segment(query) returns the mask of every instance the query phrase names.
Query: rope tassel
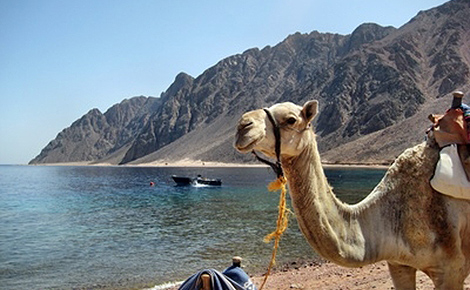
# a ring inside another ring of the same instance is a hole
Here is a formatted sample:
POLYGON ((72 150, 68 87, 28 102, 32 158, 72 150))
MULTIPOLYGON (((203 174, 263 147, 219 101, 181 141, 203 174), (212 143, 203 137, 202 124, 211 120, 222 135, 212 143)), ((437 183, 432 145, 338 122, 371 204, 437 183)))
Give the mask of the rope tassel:
POLYGON ((286 187, 287 180, 284 176, 280 176, 278 179, 272 182, 268 186, 268 190, 272 192, 272 191, 276 191, 281 190, 280 199, 279 197, 278 216, 277 221, 276 230, 269 234, 264 238, 264 242, 269 243, 274 238, 274 244, 270 263, 266 274, 262 284, 259 290, 262 290, 270 274, 272 268, 275 264, 275 259, 279 245, 280 240, 282 235, 286 230, 288 226, 288 222, 289 214, 290 210, 287 208, 286 193, 287 192, 286 187))

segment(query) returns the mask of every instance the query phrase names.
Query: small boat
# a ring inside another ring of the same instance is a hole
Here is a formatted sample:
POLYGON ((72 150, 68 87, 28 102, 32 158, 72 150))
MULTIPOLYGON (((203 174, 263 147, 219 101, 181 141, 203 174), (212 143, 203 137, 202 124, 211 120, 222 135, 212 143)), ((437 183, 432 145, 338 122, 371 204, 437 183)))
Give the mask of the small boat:
POLYGON ((192 183, 193 179, 188 177, 183 177, 172 175, 173 180, 175 181, 177 185, 190 185, 192 183))
POLYGON ((222 183, 221 179, 215 179, 205 178, 200 175, 199 175, 195 178, 172 175, 172 177, 175 182, 178 186, 185 186, 192 185, 196 186, 199 185, 216 186, 220 186, 223 184, 222 183))

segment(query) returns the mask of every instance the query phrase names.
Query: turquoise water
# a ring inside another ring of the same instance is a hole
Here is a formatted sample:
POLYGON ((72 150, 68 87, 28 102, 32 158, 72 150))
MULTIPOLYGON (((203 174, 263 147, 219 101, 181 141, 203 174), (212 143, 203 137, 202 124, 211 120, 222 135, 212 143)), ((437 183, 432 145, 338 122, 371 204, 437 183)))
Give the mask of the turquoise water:
MULTIPOLYGON (((247 272, 260 272, 267 266, 271 253, 272 245, 263 243, 262 238, 274 229, 277 215, 278 194, 267 193, 266 185, 274 179, 273 173, 266 168, 175 168, 0 166, 0 289, 124 289, 149 287, 172 281, 183 280, 200 269, 211 268, 222 270, 229 265, 233 255, 243 256, 247 272), (223 180, 223 187, 176 187, 171 179, 172 174, 194 176, 198 174, 223 180), (155 186, 148 185, 153 181, 155 186)), ((356 202, 364 197, 378 182, 384 174, 384 170, 326 170, 327 175, 338 196, 346 202, 356 202)), ((315 259, 315 254, 306 243, 293 220, 282 240, 277 259, 278 263, 299 259, 315 259)))

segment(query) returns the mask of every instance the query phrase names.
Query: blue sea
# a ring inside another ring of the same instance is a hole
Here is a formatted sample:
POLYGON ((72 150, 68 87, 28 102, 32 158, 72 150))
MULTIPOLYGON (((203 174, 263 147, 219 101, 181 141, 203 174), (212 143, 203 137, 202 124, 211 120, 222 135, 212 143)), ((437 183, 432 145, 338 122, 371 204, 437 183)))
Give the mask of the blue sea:
MULTIPOLYGON (((247 273, 260 273, 266 269, 271 255, 272 245, 263 243, 263 237, 274 230, 277 216, 278 193, 267 192, 266 185, 274 179, 274 174, 267 168, 191 168, 40 166, 0 166, 0 289, 141 289, 175 281, 181 281, 201 269, 210 268, 222 270, 231 264, 232 255, 242 256, 247 273), (172 174, 190 176, 200 175, 223 179, 222 187, 177 187, 171 178, 172 174)), ((354 203, 361 200, 379 181, 386 171, 367 169, 328 169, 326 174, 338 197, 344 201, 354 203)), ((282 239, 277 258, 277 264, 295 260, 312 260, 317 257, 300 233, 293 217, 288 229, 282 239)))

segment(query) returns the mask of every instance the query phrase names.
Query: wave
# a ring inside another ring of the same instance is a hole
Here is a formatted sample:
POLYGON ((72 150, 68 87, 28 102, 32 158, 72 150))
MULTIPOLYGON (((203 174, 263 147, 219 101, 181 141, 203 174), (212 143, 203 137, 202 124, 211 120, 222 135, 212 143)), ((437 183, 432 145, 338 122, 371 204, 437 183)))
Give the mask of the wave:
POLYGON ((142 290, 162 290, 171 288, 176 287, 181 285, 184 281, 179 281, 181 282, 168 282, 160 285, 156 285, 156 286, 152 288, 147 288, 142 290))

